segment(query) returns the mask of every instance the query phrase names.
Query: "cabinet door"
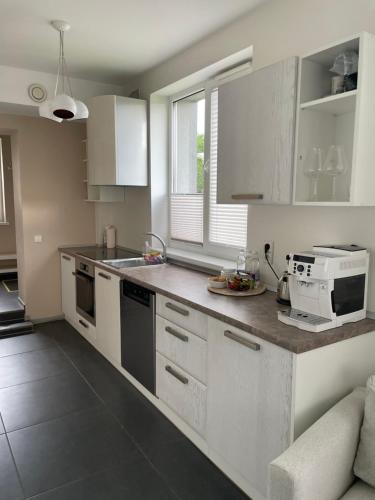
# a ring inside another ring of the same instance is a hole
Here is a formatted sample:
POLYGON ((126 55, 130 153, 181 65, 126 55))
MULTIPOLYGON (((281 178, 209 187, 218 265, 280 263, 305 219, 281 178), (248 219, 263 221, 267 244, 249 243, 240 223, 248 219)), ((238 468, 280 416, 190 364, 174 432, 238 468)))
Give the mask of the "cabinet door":
POLYGON ((227 83, 219 87, 218 107, 218 203, 264 203, 287 204, 291 202, 292 172, 294 148, 297 65, 297 58, 293 57, 227 83))
POLYGON ((101 96, 91 99, 89 106, 89 116, 87 120, 87 143, 88 165, 88 181, 90 185, 117 185, 116 156, 116 135, 115 112, 115 96, 101 96))
POLYGON ((75 278, 74 274, 75 270, 75 260, 72 256, 65 254, 61 254, 61 270, 62 310, 64 314, 66 319, 73 325, 76 315, 76 295, 75 278))
POLYGON ((207 440, 210 448, 222 457, 230 467, 234 469, 257 491, 266 497, 267 471, 268 464, 289 446, 291 429, 292 353, 219 321, 209 318, 208 351, 207 440))
POLYGON ((96 328, 97 344, 98 350, 111 360, 117 363, 121 363, 121 323, 120 300, 120 278, 106 271, 96 268, 95 273, 96 316, 96 328))
POLYGON ((197 380, 167 358, 158 353, 156 355, 156 395, 171 408, 192 427, 203 436, 205 435, 206 412, 206 396, 207 390, 206 386, 197 380))

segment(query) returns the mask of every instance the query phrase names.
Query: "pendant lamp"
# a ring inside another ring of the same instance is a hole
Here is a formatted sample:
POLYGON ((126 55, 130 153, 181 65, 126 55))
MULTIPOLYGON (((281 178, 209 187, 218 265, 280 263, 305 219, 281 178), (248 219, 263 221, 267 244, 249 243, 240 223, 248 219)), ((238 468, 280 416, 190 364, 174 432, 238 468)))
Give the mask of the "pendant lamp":
POLYGON ((64 33, 70 29, 70 25, 64 21, 52 21, 50 25, 59 32, 60 46, 58 66, 54 97, 52 100, 48 100, 42 103, 39 108, 39 115, 60 123, 64 120, 70 121, 74 120, 87 118, 89 113, 86 105, 82 101, 74 100, 72 93, 70 81, 68 74, 64 51, 64 33))

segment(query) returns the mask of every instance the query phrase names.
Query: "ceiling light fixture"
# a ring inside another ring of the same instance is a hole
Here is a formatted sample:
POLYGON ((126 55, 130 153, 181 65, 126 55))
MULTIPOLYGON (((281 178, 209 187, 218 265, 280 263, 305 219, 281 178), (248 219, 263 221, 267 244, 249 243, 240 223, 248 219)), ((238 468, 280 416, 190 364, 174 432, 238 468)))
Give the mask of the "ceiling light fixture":
POLYGON ((53 100, 48 100, 39 106, 39 115, 60 123, 64 120, 70 121, 80 119, 87 118, 89 113, 86 105, 82 101, 74 100, 72 93, 70 81, 68 74, 64 51, 64 33, 70 29, 70 26, 66 21, 51 21, 51 25, 59 32, 60 48, 57 75, 54 96, 53 100), (60 89, 61 93, 58 93, 60 89))

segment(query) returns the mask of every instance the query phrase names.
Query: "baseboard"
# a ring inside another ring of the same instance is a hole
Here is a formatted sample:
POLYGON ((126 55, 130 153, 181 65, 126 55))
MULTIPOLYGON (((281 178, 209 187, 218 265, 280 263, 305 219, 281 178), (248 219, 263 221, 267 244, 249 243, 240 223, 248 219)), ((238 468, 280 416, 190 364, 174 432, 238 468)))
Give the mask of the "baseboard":
POLYGON ((45 318, 41 318, 31 319, 31 320, 35 325, 40 324, 56 321, 62 320, 65 319, 63 314, 59 315, 45 318))

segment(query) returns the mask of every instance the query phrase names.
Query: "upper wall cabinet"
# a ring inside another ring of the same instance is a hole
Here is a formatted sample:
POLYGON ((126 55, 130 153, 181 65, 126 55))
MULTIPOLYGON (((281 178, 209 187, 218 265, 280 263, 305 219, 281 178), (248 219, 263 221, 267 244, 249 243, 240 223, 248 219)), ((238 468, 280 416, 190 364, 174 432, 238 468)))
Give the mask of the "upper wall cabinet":
POLYGON ((375 205, 375 191, 373 186, 375 181, 374 161, 375 157, 375 37, 367 33, 362 33, 301 58, 297 120, 297 137, 294 192, 294 203, 312 205, 375 205), (345 78, 336 72, 342 72, 344 63, 348 74, 345 78))
POLYGON ((292 177, 294 154, 295 112, 297 88, 297 58, 293 57, 219 86, 218 155, 218 203, 290 204, 292 200, 292 177))
POLYGON ((147 124, 146 101, 137 99, 109 95, 96 97, 91 100, 89 106, 90 113, 87 123, 88 179, 89 185, 112 186, 147 186, 147 124))

